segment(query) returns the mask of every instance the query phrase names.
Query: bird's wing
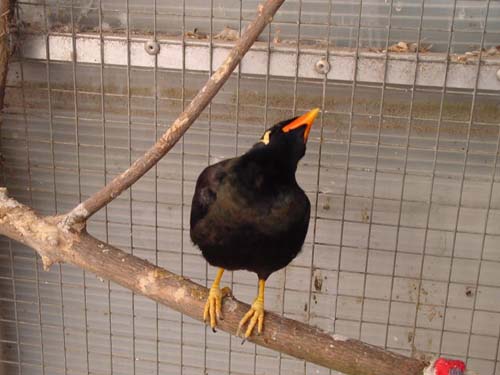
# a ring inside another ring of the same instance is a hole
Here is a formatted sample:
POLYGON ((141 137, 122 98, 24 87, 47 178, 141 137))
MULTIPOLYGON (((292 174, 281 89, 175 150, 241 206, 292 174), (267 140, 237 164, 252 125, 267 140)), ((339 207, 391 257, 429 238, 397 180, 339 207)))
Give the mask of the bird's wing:
POLYGON ((196 223, 205 217, 211 205, 215 202, 220 184, 227 174, 226 168, 231 159, 228 159, 205 168, 198 178, 195 189, 192 201, 190 224, 193 229, 196 223))

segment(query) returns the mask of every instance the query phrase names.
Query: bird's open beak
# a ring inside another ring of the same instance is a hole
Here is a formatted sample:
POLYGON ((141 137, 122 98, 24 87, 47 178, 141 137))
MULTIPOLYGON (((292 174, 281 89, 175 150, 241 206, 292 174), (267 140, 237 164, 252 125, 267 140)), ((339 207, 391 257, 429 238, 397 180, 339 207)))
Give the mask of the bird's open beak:
POLYGON ((282 128, 282 131, 286 133, 294 129, 304 126, 306 127, 304 134, 304 143, 306 143, 313 123, 317 116, 320 110, 319 108, 316 108, 299 117, 294 120, 282 128))

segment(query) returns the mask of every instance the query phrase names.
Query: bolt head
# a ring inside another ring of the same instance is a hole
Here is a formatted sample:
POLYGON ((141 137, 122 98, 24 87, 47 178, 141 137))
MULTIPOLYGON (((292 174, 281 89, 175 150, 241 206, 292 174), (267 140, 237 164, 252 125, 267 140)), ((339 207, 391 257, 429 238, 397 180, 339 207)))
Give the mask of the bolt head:
POLYGON ((159 53, 160 48, 160 44, 155 40, 151 39, 151 40, 146 41, 144 47, 146 52, 151 55, 155 55, 159 53))
POLYGON ((330 70, 330 65, 328 61, 325 57, 323 57, 317 61, 315 65, 315 69, 317 73, 322 74, 327 74, 330 70))

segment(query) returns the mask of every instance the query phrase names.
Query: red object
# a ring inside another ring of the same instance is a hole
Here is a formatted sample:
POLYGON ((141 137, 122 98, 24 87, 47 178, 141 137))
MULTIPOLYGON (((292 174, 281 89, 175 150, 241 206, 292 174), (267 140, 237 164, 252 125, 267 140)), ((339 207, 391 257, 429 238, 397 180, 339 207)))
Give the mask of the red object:
POLYGON ((443 358, 440 358, 435 361, 434 365, 435 371, 435 375, 463 375, 466 367, 464 362, 460 360, 451 360, 443 358))

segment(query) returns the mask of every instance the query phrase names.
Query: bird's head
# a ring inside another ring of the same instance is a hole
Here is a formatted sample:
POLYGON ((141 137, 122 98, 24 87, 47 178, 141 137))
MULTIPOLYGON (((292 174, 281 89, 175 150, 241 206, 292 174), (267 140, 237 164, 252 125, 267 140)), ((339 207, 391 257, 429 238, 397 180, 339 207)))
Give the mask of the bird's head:
POLYGON ((252 149, 263 154, 271 155, 276 161, 280 161, 290 166, 295 171, 298 161, 304 156, 306 148, 306 144, 313 124, 319 112, 319 108, 316 108, 300 116, 283 121, 281 121, 265 131, 260 140, 252 149))

